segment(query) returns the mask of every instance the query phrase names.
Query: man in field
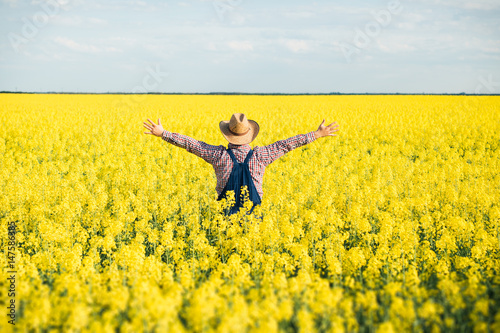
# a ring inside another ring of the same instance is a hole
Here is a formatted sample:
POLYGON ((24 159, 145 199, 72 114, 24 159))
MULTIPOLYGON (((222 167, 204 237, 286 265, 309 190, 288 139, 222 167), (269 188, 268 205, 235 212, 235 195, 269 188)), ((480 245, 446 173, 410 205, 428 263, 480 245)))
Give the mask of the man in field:
POLYGON ((229 143, 227 149, 222 145, 214 146, 177 133, 173 133, 163 129, 159 118, 157 124, 148 119, 149 123, 144 122, 144 127, 151 131, 144 134, 153 134, 174 145, 183 148, 201 158, 212 165, 215 171, 217 179, 216 190, 218 194, 218 200, 225 199, 228 191, 234 191, 235 204, 225 213, 232 214, 237 213, 243 202, 240 197, 241 187, 247 185, 248 197, 253 203, 252 212, 255 205, 260 205, 263 194, 262 185, 265 168, 281 156, 294 149, 312 142, 320 137, 335 136, 339 125, 333 126, 335 122, 327 126, 322 122, 317 130, 305 134, 301 134, 261 147, 257 146, 252 150, 249 144, 255 139, 259 132, 259 126, 257 122, 250 120, 242 113, 234 113, 229 121, 221 121, 219 125, 222 134, 229 143))

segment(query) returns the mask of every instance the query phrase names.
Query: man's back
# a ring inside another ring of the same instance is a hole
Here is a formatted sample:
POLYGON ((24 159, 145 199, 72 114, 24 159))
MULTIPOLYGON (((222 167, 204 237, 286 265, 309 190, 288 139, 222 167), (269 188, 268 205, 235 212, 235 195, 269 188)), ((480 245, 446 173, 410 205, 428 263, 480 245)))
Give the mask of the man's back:
MULTIPOLYGON (((144 133, 158 136, 170 143, 182 148, 200 157, 213 166, 217 179, 216 190, 219 196, 227 184, 233 168, 233 162, 223 145, 216 146, 176 133, 170 132, 164 129, 159 118, 156 125, 148 118, 149 124, 144 121, 144 126, 151 131, 144 133)), ((262 185, 265 167, 288 152, 303 145, 310 143, 319 138, 329 136, 336 136, 337 126, 332 127, 335 122, 325 127, 324 119, 317 130, 306 134, 301 134, 261 147, 256 146, 249 162, 249 170, 253 184, 261 198, 263 197, 262 185)), ((257 122, 247 119, 245 115, 240 113, 234 113, 229 121, 220 121, 219 126, 222 134, 229 142, 228 147, 234 154, 237 161, 241 163, 251 149, 249 145, 257 136, 260 128, 257 122)))
MULTIPOLYGON (((210 145, 181 134, 169 132, 165 130, 162 136, 163 140, 180 147, 200 157, 212 165, 215 171, 217 180, 216 190, 219 196, 226 184, 232 169, 233 163, 225 147, 221 145, 217 146, 210 145)), ((266 146, 255 146, 254 153, 249 162, 249 169, 256 188, 261 198, 263 197, 263 189, 262 185, 265 168, 274 161, 288 152, 294 149, 314 141, 315 140, 314 131, 307 134, 300 134, 285 140, 281 140, 266 146)), ((228 148, 232 150, 238 162, 243 162, 251 148, 249 144, 241 145, 236 145, 229 143, 228 148)))

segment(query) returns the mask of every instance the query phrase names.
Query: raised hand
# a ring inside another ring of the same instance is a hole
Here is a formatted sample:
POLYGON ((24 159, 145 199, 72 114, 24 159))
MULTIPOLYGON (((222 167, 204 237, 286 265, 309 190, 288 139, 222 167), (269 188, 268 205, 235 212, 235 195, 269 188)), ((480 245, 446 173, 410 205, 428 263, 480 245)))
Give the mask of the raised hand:
POLYGON ((335 136, 338 134, 332 134, 339 130, 338 127, 339 127, 338 123, 337 125, 332 127, 336 122, 334 122, 327 126, 324 125, 325 121, 326 120, 323 120, 319 127, 317 131, 315 131, 315 135, 316 139, 327 136, 335 136))
POLYGON ((151 123, 144 122, 144 127, 151 131, 149 132, 144 132, 144 134, 152 134, 156 136, 162 136, 164 130, 160 121, 160 118, 158 118, 158 124, 156 124, 153 122, 148 118, 147 120, 151 123))

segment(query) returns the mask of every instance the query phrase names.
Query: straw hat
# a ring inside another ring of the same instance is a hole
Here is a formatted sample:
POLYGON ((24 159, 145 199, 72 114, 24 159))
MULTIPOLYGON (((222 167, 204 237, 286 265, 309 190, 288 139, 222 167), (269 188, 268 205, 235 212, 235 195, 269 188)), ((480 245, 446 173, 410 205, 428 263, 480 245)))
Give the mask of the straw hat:
POLYGON ((257 136, 259 131, 259 127, 258 123, 252 120, 248 120, 244 114, 240 113, 234 113, 229 121, 221 121, 219 125, 221 131, 224 137, 231 143, 236 145, 240 145, 247 144, 253 141, 257 136))

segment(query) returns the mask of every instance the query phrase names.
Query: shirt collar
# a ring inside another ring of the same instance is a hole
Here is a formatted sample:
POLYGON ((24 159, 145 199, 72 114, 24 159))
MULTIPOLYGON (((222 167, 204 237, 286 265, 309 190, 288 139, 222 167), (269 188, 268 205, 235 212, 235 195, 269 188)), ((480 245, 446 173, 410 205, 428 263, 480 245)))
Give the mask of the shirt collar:
POLYGON ((250 148, 250 145, 248 144, 241 145, 237 145, 230 143, 228 143, 228 148, 231 149, 243 149, 250 148))

